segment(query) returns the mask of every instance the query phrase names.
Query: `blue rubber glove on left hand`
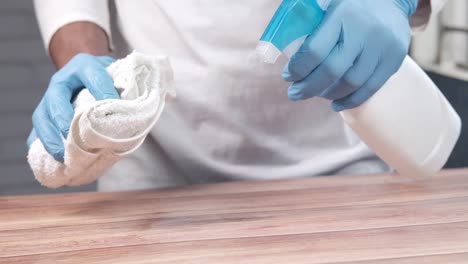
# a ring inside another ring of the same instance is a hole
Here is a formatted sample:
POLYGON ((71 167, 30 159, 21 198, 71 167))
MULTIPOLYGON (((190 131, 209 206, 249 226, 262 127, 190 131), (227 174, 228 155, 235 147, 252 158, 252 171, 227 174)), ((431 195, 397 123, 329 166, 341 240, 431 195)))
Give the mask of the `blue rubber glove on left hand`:
POLYGON ((291 100, 301 100, 317 96, 332 100, 334 111, 340 111, 358 106, 372 96, 400 67, 408 51, 411 35, 409 17, 416 11, 418 0, 332 0, 320 27, 308 37, 297 53, 293 56, 283 72, 283 77, 286 81, 293 82, 288 91, 288 95, 291 100))
POLYGON ((102 56, 98 57, 87 54, 78 54, 72 58, 69 62, 52 77, 48 88, 44 96, 32 115, 33 129, 27 141, 29 147, 35 139, 39 138, 47 151, 50 154, 58 161, 63 161, 64 157, 64 147, 62 139, 67 137, 69 129, 74 113, 72 102, 73 97, 86 87, 97 100, 110 99, 118 99, 119 95, 113 84, 113 80, 107 72, 105 68, 115 61, 112 57, 106 56, 102 56))

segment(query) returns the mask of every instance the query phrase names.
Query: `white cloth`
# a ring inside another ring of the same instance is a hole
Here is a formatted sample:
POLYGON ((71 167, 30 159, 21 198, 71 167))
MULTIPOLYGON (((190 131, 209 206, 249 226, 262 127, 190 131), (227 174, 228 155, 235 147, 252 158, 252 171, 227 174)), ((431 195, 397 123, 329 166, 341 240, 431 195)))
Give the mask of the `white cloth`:
POLYGON ((174 94, 172 83, 172 73, 167 57, 148 56, 134 52, 125 58, 117 61, 110 65, 107 69, 114 81, 114 85, 118 90, 122 100, 108 100, 96 101, 90 93, 85 89, 81 91, 74 103, 75 112, 68 138, 64 141, 65 149, 64 163, 56 162, 52 156, 48 154, 38 138, 31 146, 28 156, 28 161, 38 181, 47 187, 55 188, 67 185, 72 186, 86 184, 94 181, 115 163, 123 157, 135 151, 141 144, 160 116, 165 104, 166 93, 174 94))
MULTIPOLYGON (((133 49, 148 53, 161 53, 170 55, 179 92, 179 96, 166 109, 157 126, 140 149, 114 166, 99 182, 100 190, 114 190, 161 187, 202 182, 234 180, 293 178, 334 173, 341 171, 356 173, 370 173, 389 169, 375 155, 343 122, 339 115, 331 110, 330 102, 322 99, 315 99, 299 102, 290 102, 287 97, 287 83, 281 80, 281 70, 286 61, 283 57, 276 65, 259 68, 248 64, 248 56, 255 48, 258 40, 281 1, 277 0, 219 0, 215 1, 171 0, 141 0, 137 1, 115 0, 110 11, 113 26, 112 37, 116 51, 121 54, 133 49)), ((68 6, 80 5, 79 11, 91 8, 102 15, 96 17, 96 22, 109 15, 109 11, 100 4, 94 6, 95 0, 36 0, 37 17, 47 46, 54 31, 47 26, 68 18, 68 6)), ((81 20, 92 21, 87 13, 81 20)), ((110 35, 108 23, 103 28, 110 35)))

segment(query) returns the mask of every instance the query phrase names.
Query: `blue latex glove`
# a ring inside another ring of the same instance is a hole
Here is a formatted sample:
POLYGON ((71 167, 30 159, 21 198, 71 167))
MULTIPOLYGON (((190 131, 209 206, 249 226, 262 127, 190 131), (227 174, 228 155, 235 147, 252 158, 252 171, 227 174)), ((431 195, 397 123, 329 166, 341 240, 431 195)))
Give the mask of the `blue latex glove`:
POLYGON ((301 100, 317 96, 333 100, 333 107, 334 111, 340 111, 358 106, 372 96, 398 70, 407 54, 410 42, 411 32, 408 18, 416 11, 418 0, 332 0, 325 16, 319 28, 307 38, 302 46, 286 66, 283 72, 283 77, 286 81, 293 82, 288 91, 288 95, 291 100, 301 100))
POLYGON ((108 99, 118 99, 119 95, 113 85, 113 80, 106 71, 106 67, 114 61, 113 57, 105 56, 98 57, 86 54, 78 54, 71 59, 63 68, 53 75, 47 90, 32 116, 33 129, 27 141, 29 147, 38 136, 47 151, 58 161, 63 161, 64 151, 64 147, 62 139, 67 137, 70 126, 74 113, 73 107, 71 101, 85 86, 97 100, 108 99))

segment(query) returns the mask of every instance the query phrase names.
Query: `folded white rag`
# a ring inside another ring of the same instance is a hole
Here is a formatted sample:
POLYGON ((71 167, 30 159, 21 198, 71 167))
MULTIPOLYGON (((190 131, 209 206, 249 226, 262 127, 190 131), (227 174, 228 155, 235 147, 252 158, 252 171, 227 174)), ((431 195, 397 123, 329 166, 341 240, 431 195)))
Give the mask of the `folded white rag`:
POLYGON ((35 140, 29 149, 28 160, 36 178, 41 184, 50 188, 56 188, 67 185, 72 186, 87 184, 93 182, 115 163, 126 155, 136 150, 144 140, 158 119, 164 107, 166 94, 175 96, 172 69, 166 56, 148 56, 137 52, 133 52, 125 58, 117 61, 110 65, 107 69, 121 97, 121 100, 108 100, 96 101, 86 88, 81 91, 74 103, 75 113, 68 136, 64 141, 65 148, 64 163, 55 161, 53 157, 47 153, 39 139, 35 140))

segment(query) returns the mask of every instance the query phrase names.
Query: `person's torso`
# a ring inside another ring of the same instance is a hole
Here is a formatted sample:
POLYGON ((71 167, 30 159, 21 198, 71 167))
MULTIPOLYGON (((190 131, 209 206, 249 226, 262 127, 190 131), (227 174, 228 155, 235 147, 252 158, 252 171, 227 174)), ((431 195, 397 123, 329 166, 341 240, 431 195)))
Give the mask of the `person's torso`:
POLYGON ((297 177, 325 173, 332 171, 361 158, 372 156, 372 152, 344 125, 339 115, 331 110, 330 101, 315 99, 299 102, 290 102, 287 97, 287 83, 281 80, 281 71, 286 62, 284 58, 276 65, 260 67, 256 64, 249 64, 249 57, 262 33, 279 4, 281 0, 183 0, 142 0, 138 1, 116 0, 118 28, 126 45, 131 49, 146 53, 160 53, 169 55, 174 71, 177 90, 177 98, 169 102, 162 116, 152 133, 159 146, 182 171, 201 177, 222 177, 236 179, 297 177))

